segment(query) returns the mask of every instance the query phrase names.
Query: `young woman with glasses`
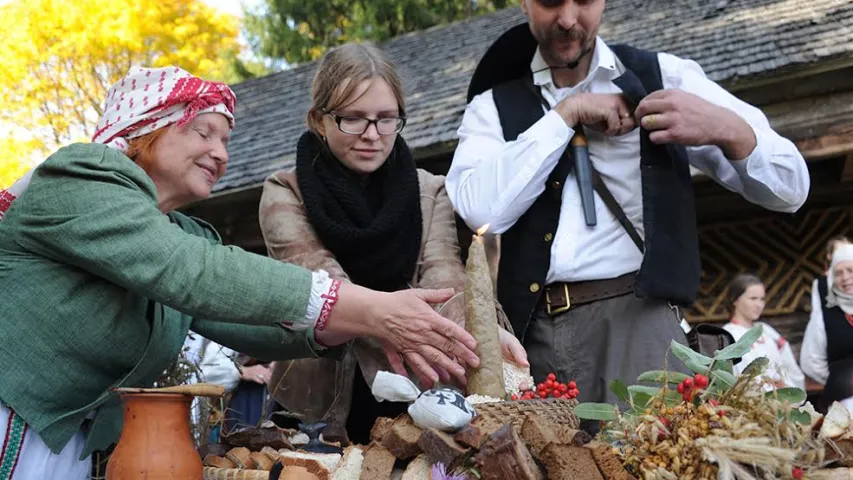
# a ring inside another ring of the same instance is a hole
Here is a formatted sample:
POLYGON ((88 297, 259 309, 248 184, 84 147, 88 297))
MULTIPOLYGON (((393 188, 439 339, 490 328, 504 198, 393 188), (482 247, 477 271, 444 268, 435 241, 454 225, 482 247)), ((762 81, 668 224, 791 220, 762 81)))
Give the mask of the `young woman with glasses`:
MULTIPOLYGON (((312 106, 307 115, 308 130, 298 140, 296 169, 276 172, 266 180, 260 207, 260 223, 269 254, 280 260, 326 271, 334 278, 388 292, 412 288, 453 288, 460 293, 440 310, 442 315, 460 324, 464 323, 464 268, 460 259, 454 213, 444 187, 444 178, 416 168, 412 153, 400 134, 407 123, 402 83, 394 65, 377 49, 369 45, 347 44, 329 52, 321 61, 313 83, 312 106)), ((405 411, 406 404, 376 403, 368 389, 378 369, 405 373, 399 358, 383 354, 384 346, 374 340, 357 341, 340 362, 327 359, 278 363, 269 386, 274 396, 285 409, 304 421, 328 420, 329 424, 324 437, 369 444, 369 431, 377 416, 393 416, 405 411)), ((432 364, 431 354, 402 353, 423 387, 454 379, 464 382, 464 371, 420 368, 432 364)), ((500 331, 506 357, 527 366, 525 352, 513 335, 500 331)), ((445 345, 435 345, 435 354, 445 349, 445 345)))

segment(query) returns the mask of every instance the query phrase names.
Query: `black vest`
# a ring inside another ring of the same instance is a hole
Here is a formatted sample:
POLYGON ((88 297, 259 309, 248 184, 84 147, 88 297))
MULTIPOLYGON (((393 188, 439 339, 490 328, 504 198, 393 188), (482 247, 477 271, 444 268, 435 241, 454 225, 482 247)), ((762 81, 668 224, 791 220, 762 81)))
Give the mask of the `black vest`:
POLYGON ((837 306, 828 309, 825 300, 828 293, 827 277, 818 278, 818 288, 822 309, 827 342, 826 347, 827 360, 829 367, 829 375, 822 395, 828 406, 832 401, 841 400, 853 396, 853 354, 853 327, 848 322, 841 308, 837 306))
MULTIPOLYGON (((642 186, 645 255, 633 289, 641 297, 665 300, 684 305, 694 302, 700 276, 700 270, 693 189, 685 148, 678 145, 655 145, 649 140, 649 131, 642 129, 640 134, 641 150, 640 167, 642 186)), ((501 238, 501 255, 497 287, 498 297, 510 320, 517 336, 522 339, 542 291, 532 284, 543 285, 550 266, 551 240, 557 229, 561 205, 561 191, 573 163, 567 150, 549 178, 545 190, 528 210, 501 238)), ((528 69, 527 76, 496 85, 493 94, 506 141, 514 140, 544 115, 542 102, 528 69)), ((663 88, 657 54, 621 45, 611 47, 627 71, 614 82, 635 106, 649 93, 663 88)), ((596 195, 596 202, 603 201, 596 195)))

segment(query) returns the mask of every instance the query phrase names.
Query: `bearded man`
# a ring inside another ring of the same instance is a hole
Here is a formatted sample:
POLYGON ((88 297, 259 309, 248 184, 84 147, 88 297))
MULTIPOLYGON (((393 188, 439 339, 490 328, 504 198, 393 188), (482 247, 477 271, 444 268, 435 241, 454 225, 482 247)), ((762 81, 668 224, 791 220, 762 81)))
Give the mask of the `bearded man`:
MULTIPOLYGON (((764 113, 731 95, 707 77, 697 63, 665 53, 644 51, 625 45, 609 45, 597 36, 606 0, 520 0, 529 22, 512 28, 494 43, 481 61, 469 87, 469 101, 459 131, 459 142, 446 182, 449 197, 462 218, 473 229, 489 223, 491 233, 502 235, 497 284, 498 297, 528 353, 534 379, 541 383, 552 370, 561 381, 576 380, 582 401, 616 401, 608 386, 614 378, 633 383, 641 372, 663 368, 672 339, 685 344, 677 306, 693 303, 698 286, 700 266, 690 165, 753 203, 774 211, 795 212, 805 202, 809 188, 808 167, 793 144, 772 130, 764 113), (582 198, 574 166, 578 156, 591 168, 595 222, 585 221, 582 198)), ((685 368, 669 355, 669 369, 685 368)))

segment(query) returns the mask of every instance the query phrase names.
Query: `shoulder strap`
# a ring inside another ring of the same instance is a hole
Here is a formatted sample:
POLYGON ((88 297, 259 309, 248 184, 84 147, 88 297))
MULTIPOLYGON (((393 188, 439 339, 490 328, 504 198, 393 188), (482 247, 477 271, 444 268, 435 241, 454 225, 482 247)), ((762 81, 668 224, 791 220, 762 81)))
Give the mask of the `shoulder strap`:
MULTIPOLYGON (((590 166, 592 174, 593 186, 610 211, 614 215, 633 241, 641 253, 645 253, 644 244, 643 239, 609 189, 606 185, 598 172, 590 161, 590 166)), ((571 169, 573 162, 567 158, 570 155, 568 147, 563 153, 563 157, 566 161, 559 162, 557 169, 565 169, 565 173, 563 177, 567 176, 571 169)), ((541 89, 535 86, 531 82, 524 84, 532 89, 547 110, 552 108, 542 94, 541 89)))
POLYGON ((605 204, 626 231, 641 253, 644 253, 644 242, 641 236, 624 211, 618 202, 612 194, 595 168, 590 162, 592 174, 593 186, 595 190, 603 200, 605 204))

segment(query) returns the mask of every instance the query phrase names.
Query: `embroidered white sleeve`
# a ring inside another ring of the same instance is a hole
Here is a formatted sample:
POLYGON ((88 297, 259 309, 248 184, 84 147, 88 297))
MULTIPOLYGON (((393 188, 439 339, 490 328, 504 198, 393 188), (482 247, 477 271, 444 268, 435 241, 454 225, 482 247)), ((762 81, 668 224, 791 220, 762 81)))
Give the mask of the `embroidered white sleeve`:
POLYGON ((291 329, 298 330, 305 330, 314 328, 320 316, 325 299, 321 296, 328 293, 332 284, 332 280, 326 271, 320 270, 312 273, 312 286, 308 305, 305 316, 301 321, 293 325, 291 329))

